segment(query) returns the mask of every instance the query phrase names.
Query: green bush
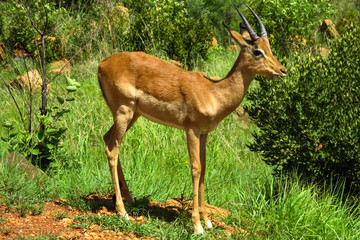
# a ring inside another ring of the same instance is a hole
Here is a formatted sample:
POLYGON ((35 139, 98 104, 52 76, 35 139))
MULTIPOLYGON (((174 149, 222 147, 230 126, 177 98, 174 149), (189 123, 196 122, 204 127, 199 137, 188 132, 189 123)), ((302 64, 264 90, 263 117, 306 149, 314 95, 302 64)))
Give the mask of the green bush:
POLYGON ((254 121, 262 130, 260 134, 255 135, 255 141, 250 148, 261 153, 265 162, 274 167, 276 173, 291 173, 294 168, 305 177, 312 179, 330 181, 331 179, 346 178, 346 188, 354 187, 360 190, 360 86, 360 59, 358 55, 360 43, 360 30, 358 21, 353 27, 330 45, 331 51, 326 59, 313 52, 305 56, 296 55, 292 62, 287 64, 289 75, 281 80, 260 79, 259 84, 261 86, 248 95, 252 104, 247 106, 247 110, 254 121))
POLYGON ((185 6, 188 11, 189 15, 197 19, 202 17, 206 17, 210 23, 209 26, 220 44, 222 44, 227 47, 228 43, 231 41, 229 35, 227 31, 224 27, 222 22, 228 23, 226 24, 234 23, 230 25, 235 29, 239 27, 240 18, 233 5, 235 2, 240 8, 241 4, 240 4, 231 0, 184 0, 185 6))
MULTIPOLYGON (((7 1, 4 3, 0 4, 0 40, 9 50, 13 50, 21 46, 28 53, 35 57, 38 55, 38 50, 35 43, 40 44, 39 40, 40 38, 39 34, 32 28, 30 21, 26 14, 25 10, 19 1, 7 1)), ((55 1, 50 1, 44 4, 40 1, 31 0, 26 2, 25 3, 33 20, 34 25, 42 32, 45 28, 50 29, 55 25, 56 21, 59 25, 66 17, 68 11, 62 7, 58 18, 58 7, 55 1)), ((56 38, 48 39, 47 42, 46 54, 49 62, 55 59, 63 58, 63 47, 61 41, 55 37, 56 38)))
POLYGON ((128 38, 127 40, 130 45, 130 50, 144 51, 157 54, 162 53, 173 59, 178 60, 189 66, 199 57, 205 58, 211 42, 212 34, 208 23, 206 19, 202 17, 196 19, 188 16, 187 10, 182 1, 168 0, 136 1, 128 0, 123 3, 129 9, 131 16, 131 29, 128 33, 128 38))
MULTIPOLYGON (((288 54, 293 46, 293 44, 298 44, 296 36, 300 36, 313 43, 316 39, 315 38, 316 34, 314 34, 320 27, 324 19, 329 18, 336 15, 339 10, 337 6, 335 6, 336 1, 318 0, 290 0, 292 1, 284 0, 257 0, 249 2, 251 7, 252 7, 262 20, 267 29, 270 40, 274 49, 283 54, 288 54)), ((252 22, 252 26, 257 26, 253 18, 249 18, 249 21, 252 22)))
MULTIPOLYGON (((316 42, 319 35, 314 34, 320 27, 324 19, 331 18, 336 22, 336 18, 344 17, 350 19, 354 18, 347 13, 355 11, 347 5, 352 5, 352 1, 343 2, 341 3, 337 0, 332 1, 320 0, 290 0, 251 0, 247 2, 255 11, 263 21, 268 31, 269 38, 273 48, 284 55, 289 53, 293 49, 294 45, 299 45, 298 39, 304 38, 311 43, 316 42)), ((235 3, 241 10, 253 27, 256 32, 260 32, 256 21, 247 8, 245 4, 228 0, 222 0, 218 1, 210 0, 184 0, 190 15, 197 17, 201 15, 205 16, 212 22, 211 27, 220 43, 228 42, 228 34, 221 23, 225 22, 234 29, 239 29, 239 24, 241 20, 233 5, 235 3)))
MULTIPOLYGON (((69 1, 65 1, 62 5, 58 22, 62 24, 53 36, 54 38, 48 40, 46 49, 49 62, 53 60, 72 56, 84 45, 90 43, 86 49, 84 57, 91 55, 96 52, 112 49, 116 51, 144 51, 155 55, 162 55, 182 62, 189 67, 199 58, 205 58, 211 43, 212 35, 211 27, 206 17, 190 17, 183 1, 167 0, 136 1, 132 0, 114 1, 110 4, 104 2, 100 4, 90 1, 90 5, 86 5, 83 1, 77 0, 72 6, 69 1), (129 17, 125 13, 121 16, 113 12, 113 6, 126 6, 129 10, 129 17)), ((0 40, 11 50, 16 49, 15 44, 20 45, 34 57, 38 54, 34 39, 38 38, 38 34, 34 32, 22 6, 16 1, 9 1, 0 5, 0 40)), ((31 9, 34 22, 40 30, 55 24, 59 6, 59 0, 53 0, 43 5, 40 1, 31 0, 27 3, 31 9)))

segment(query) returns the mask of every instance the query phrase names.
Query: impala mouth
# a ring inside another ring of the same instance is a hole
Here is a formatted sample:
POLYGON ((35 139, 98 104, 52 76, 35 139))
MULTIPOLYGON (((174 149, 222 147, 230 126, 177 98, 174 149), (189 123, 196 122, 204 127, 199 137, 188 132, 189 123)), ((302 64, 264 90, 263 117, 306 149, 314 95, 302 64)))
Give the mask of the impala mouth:
POLYGON ((286 76, 287 75, 286 72, 282 71, 281 70, 282 74, 276 73, 274 73, 274 77, 278 78, 282 78, 286 76))
POLYGON ((287 71, 282 69, 280 70, 282 74, 281 73, 281 77, 285 77, 287 75, 287 71))
POLYGON ((281 79, 286 76, 285 72, 284 74, 274 74, 274 78, 281 79))

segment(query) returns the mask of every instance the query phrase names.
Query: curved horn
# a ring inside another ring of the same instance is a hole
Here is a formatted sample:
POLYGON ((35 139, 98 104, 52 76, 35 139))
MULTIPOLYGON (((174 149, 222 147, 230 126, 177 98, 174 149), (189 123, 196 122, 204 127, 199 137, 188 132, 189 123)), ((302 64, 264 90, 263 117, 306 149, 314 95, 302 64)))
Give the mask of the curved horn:
POLYGON ((259 39, 259 37, 252 28, 249 23, 241 12, 237 7, 234 3, 234 5, 235 7, 242 19, 251 37, 253 41, 255 41, 259 39))
POLYGON ((261 20, 258 16, 249 5, 245 3, 245 4, 250 10, 254 16, 257 20, 260 27, 260 31, 261 37, 267 37, 267 32, 264 25, 261 20))

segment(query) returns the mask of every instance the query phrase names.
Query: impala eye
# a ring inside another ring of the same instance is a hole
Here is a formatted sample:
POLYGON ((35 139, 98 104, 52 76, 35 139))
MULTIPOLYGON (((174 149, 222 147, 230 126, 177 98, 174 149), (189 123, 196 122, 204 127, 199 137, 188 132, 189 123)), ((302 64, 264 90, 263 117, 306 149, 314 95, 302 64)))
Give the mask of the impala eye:
POLYGON ((264 56, 262 51, 256 49, 256 50, 253 51, 253 54, 257 57, 264 56))

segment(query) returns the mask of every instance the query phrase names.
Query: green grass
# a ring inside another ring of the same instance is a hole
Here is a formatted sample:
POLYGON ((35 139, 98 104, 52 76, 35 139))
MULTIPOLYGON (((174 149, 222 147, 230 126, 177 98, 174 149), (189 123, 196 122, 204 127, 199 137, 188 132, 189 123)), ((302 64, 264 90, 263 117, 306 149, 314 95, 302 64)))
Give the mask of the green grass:
MULTIPOLYGON (((230 211, 231 215, 222 220, 239 230, 244 229, 248 234, 235 234, 231 238, 238 239, 359 239, 359 208, 346 199, 338 199, 342 192, 341 183, 332 188, 313 185, 303 185, 299 177, 277 179, 272 177, 270 168, 261 160, 260 156, 248 149, 247 144, 253 140, 251 133, 259 130, 249 122, 245 125, 232 113, 210 134, 207 147, 207 169, 205 181, 207 202, 230 211)), ((94 193, 102 195, 113 192, 102 137, 112 124, 112 117, 102 97, 96 78, 97 64, 104 58, 99 56, 83 64, 75 64, 71 76, 82 84, 80 90, 74 93, 75 101, 69 104, 70 111, 60 123, 69 129, 65 134, 61 156, 47 172, 51 178, 30 180, 14 165, 0 165, 0 196, 14 206, 18 205, 35 204, 40 207, 44 201, 59 198, 67 198, 67 203, 81 208, 85 210, 95 208, 84 197, 94 193)), ((147 196, 156 201, 162 201, 181 196, 191 198, 192 193, 190 169, 184 132, 152 123, 141 117, 124 138, 119 156, 132 194, 139 199, 147 196)), ((93 223, 98 223, 108 230, 134 232, 142 236, 150 236, 160 239, 197 239, 226 238, 224 231, 218 228, 208 230, 205 236, 192 236, 191 218, 186 215, 181 215, 173 221, 165 222, 158 217, 148 215, 149 223, 141 224, 124 221, 117 216, 91 216, 79 218, 76 224, 80 227, 85 228, 93 223)), ((211 76, 225 76, 237 57, 233 53, 214 52, 209 62, 198 69, 211 76)), ((20 123, 18 114, 6 91, 5 85, 1 83, 0 93, 1 108, 0 119, 20 123)), ((61 76, 53 86, 52 99, 49 104, 56 102, 55 94, 63 94, 64 80, 61 76)), ((0 141, 0 152, 2 156, 6 155, 6 143, 0 141)), ((136 211, 135 206, 128 206, 130 212, 136 211)), ((0 135, 6 134, 6 130, 1 128, 0 135)))

